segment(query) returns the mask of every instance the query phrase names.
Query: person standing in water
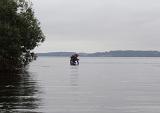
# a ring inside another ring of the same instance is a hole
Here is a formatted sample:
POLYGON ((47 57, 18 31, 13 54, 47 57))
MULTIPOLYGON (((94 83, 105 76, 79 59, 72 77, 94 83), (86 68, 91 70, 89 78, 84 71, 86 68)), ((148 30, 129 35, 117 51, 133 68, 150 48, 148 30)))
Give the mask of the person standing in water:
POLYGON ((79 61, 78 56, 80 55, 76 54, 74 54, 69 58, 71 58, 70 61, 70 65, 79 65, 79 61))

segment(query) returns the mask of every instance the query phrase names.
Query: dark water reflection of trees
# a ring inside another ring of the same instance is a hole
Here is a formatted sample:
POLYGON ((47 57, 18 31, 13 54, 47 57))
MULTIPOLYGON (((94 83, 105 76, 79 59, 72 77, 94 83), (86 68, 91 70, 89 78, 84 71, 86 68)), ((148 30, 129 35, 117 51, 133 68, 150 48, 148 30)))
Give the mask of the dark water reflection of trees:
POLYGON ((39 108, 41 104, 40 93, 41 93, 40 89, 36 80, 35 81, 32 74, 27 72, 24 72, 20 74, 10 74, 0 73, 0 113, 36 113, 40 113, 40 111, 38 111, 38 107, 39 108))

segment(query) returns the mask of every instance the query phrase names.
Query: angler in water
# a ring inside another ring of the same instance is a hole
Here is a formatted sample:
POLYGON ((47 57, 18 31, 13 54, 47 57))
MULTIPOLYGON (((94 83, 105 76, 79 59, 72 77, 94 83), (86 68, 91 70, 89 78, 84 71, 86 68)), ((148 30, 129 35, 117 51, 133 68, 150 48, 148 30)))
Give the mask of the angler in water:
POLYGON ((77 54, 75 54, 70 57, 71 58, 70 61, 70 65, 79 65, 79 61, 78 56, 80 55, 77 54))

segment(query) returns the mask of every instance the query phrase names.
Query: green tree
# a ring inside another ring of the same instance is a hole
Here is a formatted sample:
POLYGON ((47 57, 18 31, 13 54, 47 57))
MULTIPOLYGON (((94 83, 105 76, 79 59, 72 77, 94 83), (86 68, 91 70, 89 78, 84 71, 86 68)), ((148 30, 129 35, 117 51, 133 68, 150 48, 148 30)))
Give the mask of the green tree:
POLYGON ((43 42, 45 38, 45 37, 41 29, 39 21, 36 18, 34 14, 34 12, 32 8, 32 3, 29 2, 31 1, 23 0, 0 0, 0 69, 3 70, 13 70, 24 67, 25 66, 30 62, 33 60, 34 53, 31 52, 35 47, 39 45, 39 43, 43 42))

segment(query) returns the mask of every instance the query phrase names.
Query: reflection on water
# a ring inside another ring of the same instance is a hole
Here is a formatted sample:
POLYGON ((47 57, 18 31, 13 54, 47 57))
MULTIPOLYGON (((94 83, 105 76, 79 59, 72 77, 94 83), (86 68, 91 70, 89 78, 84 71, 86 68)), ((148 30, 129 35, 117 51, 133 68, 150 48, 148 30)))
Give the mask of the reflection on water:
POLYGON ((70 82, 71 86, 78 86, 78 66, 71 66, 70 69, 71 73, 70 71, 70 82))
POLYGON ((40 90, 38 86, 36 81, 32 78, 33 76, 32 74, 25 72, 24 72, 20 74, 5 74, 0 73, 0 113, 18 113, 16 112, 25 113, 39 113, 38 110, 37 110, 40 104, 40 100, 39 93, 40 95, 40 90))

